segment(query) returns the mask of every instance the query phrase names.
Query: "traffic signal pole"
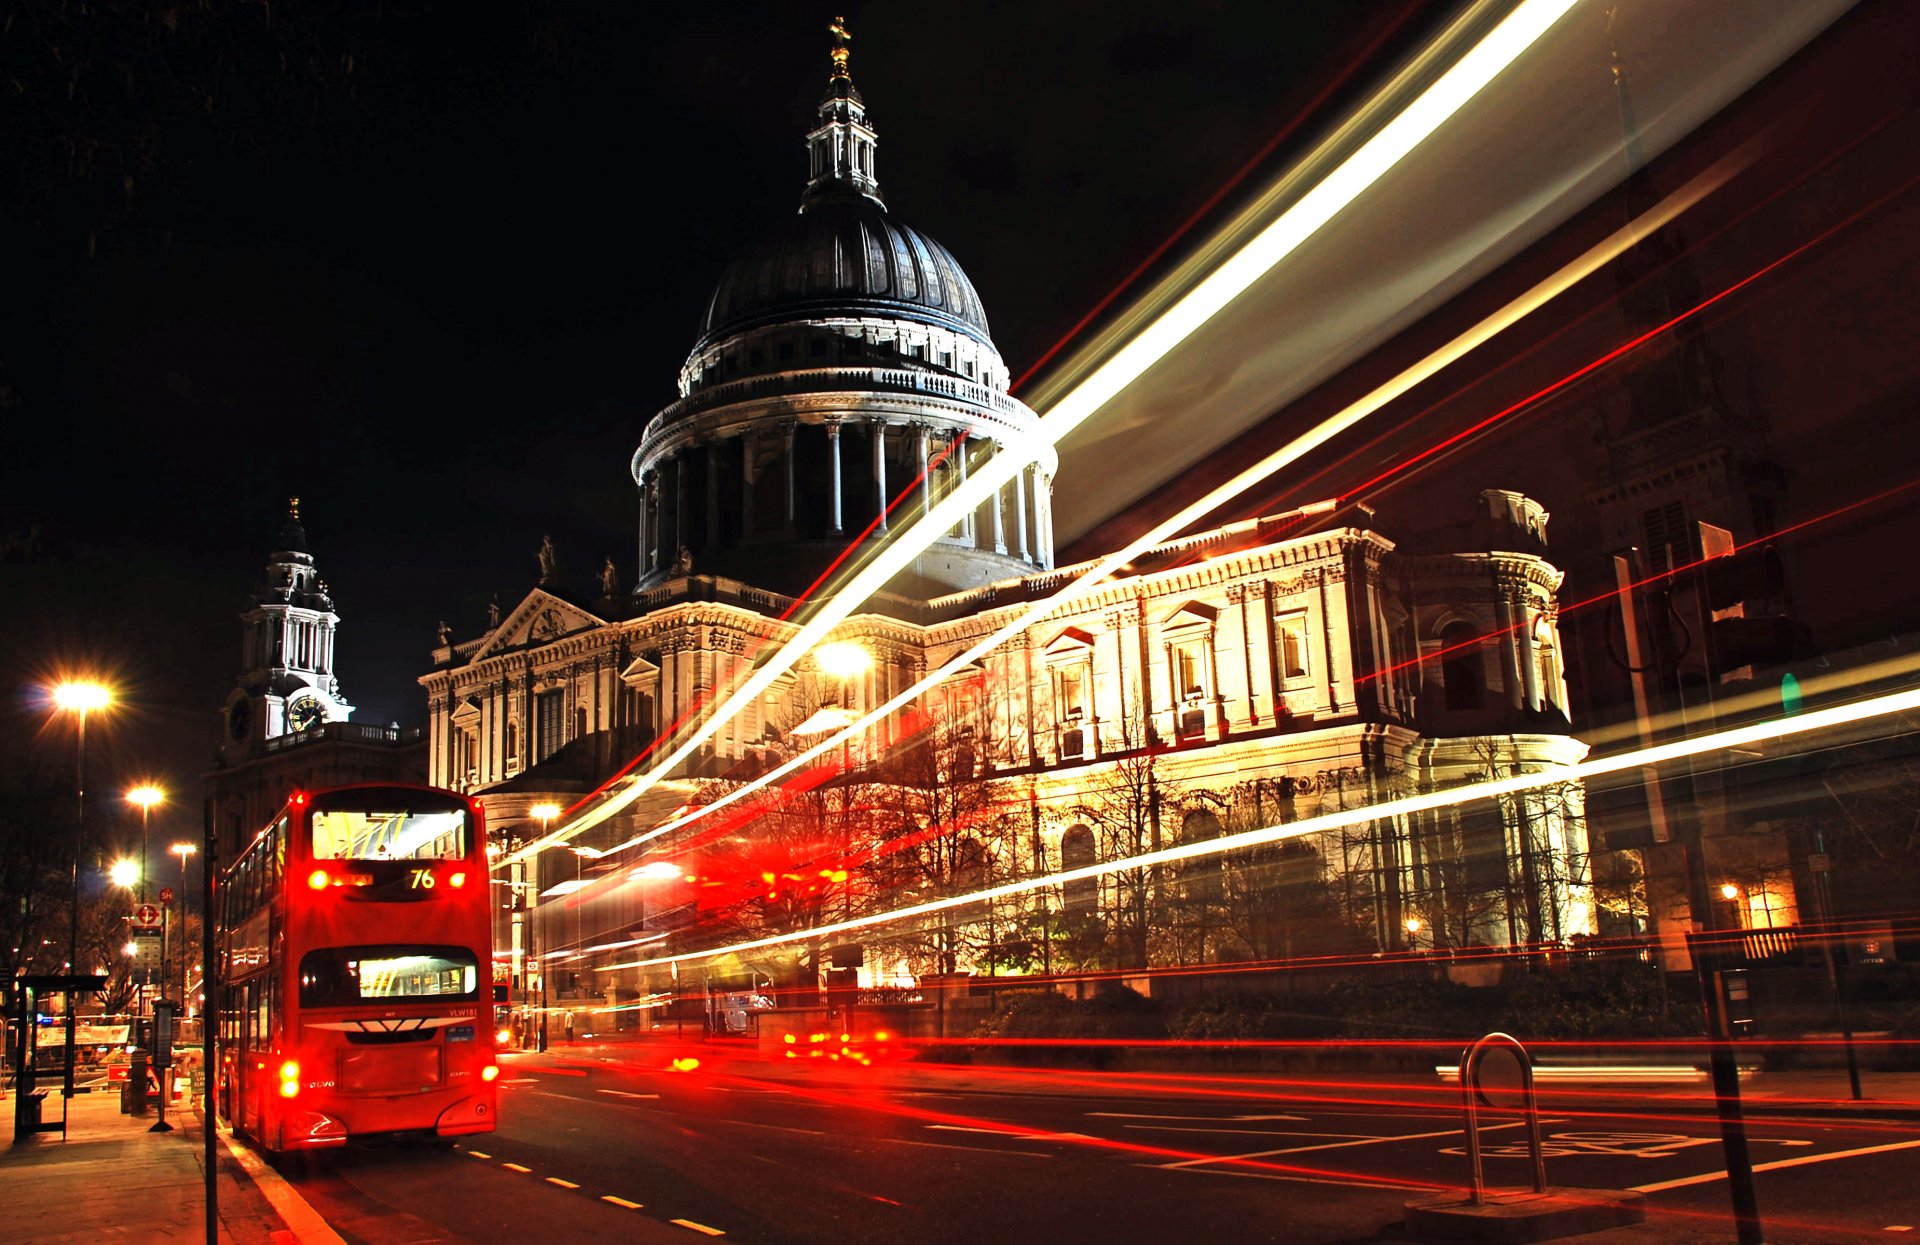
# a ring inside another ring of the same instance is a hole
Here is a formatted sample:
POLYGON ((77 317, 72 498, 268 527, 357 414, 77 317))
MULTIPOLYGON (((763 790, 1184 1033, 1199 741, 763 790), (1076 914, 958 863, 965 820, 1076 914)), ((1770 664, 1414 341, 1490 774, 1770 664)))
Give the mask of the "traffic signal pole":
MULTIPOLYGON (((1725 996, 1725 943, 1714 935, 1714 911, 1704 855, 1703 827, 1691 759, 1687 761, 1688 790, 1682 800, 1667 800, 1662 777, 1649 774, 1648 794, 1657 838, 1672 837, 1681 848, 1691 927, 1686 938, 1690 958, 1700 987, 1708 1042, 1709 1064, 1738 1245, 1765 1245, 1725 996)), ((1642 623, 1643 596, 1635 588, 1632 562, 1619 556, 1614 560, 1621 589, 1622 622, 1635 684, 1635 708, 1642 739, 1651 744, 1659 733, 1645 679, 1653 674, 1659 688, 1681 688, 1679 659, 1666 618, 1671 607, 1672 577, 1644 604, 1650 606, 1642 623)), ((1684 695, 1676 696, 1684 732, 1687 708, 1684 695)), ((1707 614, 1703 608, 1695 635, 1706 635, 1707 614)))

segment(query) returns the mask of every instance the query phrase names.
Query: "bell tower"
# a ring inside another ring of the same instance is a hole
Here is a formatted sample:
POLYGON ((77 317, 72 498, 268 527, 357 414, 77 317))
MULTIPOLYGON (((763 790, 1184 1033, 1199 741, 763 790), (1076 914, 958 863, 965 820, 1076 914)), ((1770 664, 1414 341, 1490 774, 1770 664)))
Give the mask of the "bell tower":
POLYGON ((248 607, 240 617, 243 633, 240 678, 224 707, 221 757, 232 759, 261 752, 269 740, 348 720, 354 708, 341 697, 334 669, 334 646, 338 620, 326 582, 319 578, 300 518, 298 497, 290 499, 288 514, 266 568, 265 579, 251 592, 248 607))

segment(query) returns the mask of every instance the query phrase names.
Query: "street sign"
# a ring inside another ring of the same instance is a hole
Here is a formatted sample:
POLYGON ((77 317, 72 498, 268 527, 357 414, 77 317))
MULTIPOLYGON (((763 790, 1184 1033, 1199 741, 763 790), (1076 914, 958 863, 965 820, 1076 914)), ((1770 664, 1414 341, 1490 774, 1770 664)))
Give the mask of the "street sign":
POLYGON ((1807 861, 1808 868, 1811 873, 1829 873, 1831 868, 1830 857, 1827 853, 1813 853, 1808 856, 1807 861))
POLYGON ((174 891, 169 887, 163 887, 159 893, 159 901, 162 906, 170 905, 174 903, 175 899, 174 891))
POLYGON ((161 924, 161 910, 158 906, 151 904, 140 904, 133 913, 133 923, 144 929, 155 929, 161 924))
POLYGON ((133 932, 133 967, 137 970, 152 972, 161 969, 161 937, 158 930, 146 929, 138 929, 133 932))

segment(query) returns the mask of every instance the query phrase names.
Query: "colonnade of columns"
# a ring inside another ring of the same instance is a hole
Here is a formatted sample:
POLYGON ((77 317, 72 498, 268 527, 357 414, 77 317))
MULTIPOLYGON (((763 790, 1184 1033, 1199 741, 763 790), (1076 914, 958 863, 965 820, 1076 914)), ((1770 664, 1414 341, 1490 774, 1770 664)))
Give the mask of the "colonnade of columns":
MULTIPOLYGON (((913 513, 895 504, 917 475, 920 507, 929 509, 949 490, 967 481, 969 444, 946 426, 917 422, 830 418, 816 424, 794 421, 750 428, 737 435, 691 444, 642 468, 638 522, 639 576, 671 574, 682 555, 789 539, 830 538, 862 533, 883 534, 913 513), (862 449, 847 445, 849 439, 868 442, 862 449)), ((1046 569, 1052 566, 1051 478, 1030 463, 945 539, 1046 569)))

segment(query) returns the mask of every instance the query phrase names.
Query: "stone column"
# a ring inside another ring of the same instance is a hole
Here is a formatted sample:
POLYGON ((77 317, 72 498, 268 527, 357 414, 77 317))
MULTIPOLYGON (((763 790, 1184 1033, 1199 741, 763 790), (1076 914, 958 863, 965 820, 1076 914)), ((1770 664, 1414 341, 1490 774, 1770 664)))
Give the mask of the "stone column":
POLYGON ((794 531, 796 517, 795 462, 797 425, 790 420, 784 427, 784 501, 783 530, 790 535, 794 531))
POLYGON ((662 564, 671 567, 678 562, 679 548, 687 545, 686 516, 686 491, 687 477, 685 453, 684 448, 674 456, 675 482, 675 497, 674 548, 662 550, 662 564))
POLYGON ((888 530, 887 508, 888 496, 884 454, 885 450, 885 424, 878 419, 870 422, 872 433, 872 468, 876 491, 877 530, 882 533, 888 530))
POLYGON ((747 432, 738 439, 742 449, 741 496, 740 513, 743 539, 749 539, 754 531, 754 512, 755 462, 758 445, 758 433, 747 432))
MULTIPOLYGON (((956 435, 950 453, 956 475, 956 488, 964 488, 968 478, 967 441, 956 435)), ((972 537, 969 519, 963 515, 953 535, 963 539, 972 537)))
POLYGON ((929 468, 929 428, 923 424, 916 427, 916 447, 918 468, 920 473, 923 514, 930 513, 934 504, 931 474, 929 468))
POLYGON ((721 492, 719 441, 715 440, 706 444, 707 464, 707 479, 705 548, 712 549, 719 547, 719 530, 721 525, 720 490, 721 492))
MULTIPOLYGON (((994 552, 1001 555, 1007 554, 1003 513, 1003 506, 1006 489, 1003 485, 996 488, 990 499, 991 513, 991 532, 994 552)), ((1000 452, 997 446, 995 452, 1000 452)))
POLYGON ((829 420, 826 424, 829 446, 830 484, 831 499, 830 532, 836 535, 843 533, 843 497, 840 443, 841 426, 839 420, 829 420))
POLYGON ((1013 482, 1015 502, 1015 524, 1017 555, 1023 560, 1031 560, 1028 532, 1028 494, 1031 465, 1022 467, 1013 482))
POLYGON ((638 543, 636 584, 646 576, 649 570, 648 545, 648 482, 644 474, 638 485, 639 512, 637 522, 637 535, 638 543))

